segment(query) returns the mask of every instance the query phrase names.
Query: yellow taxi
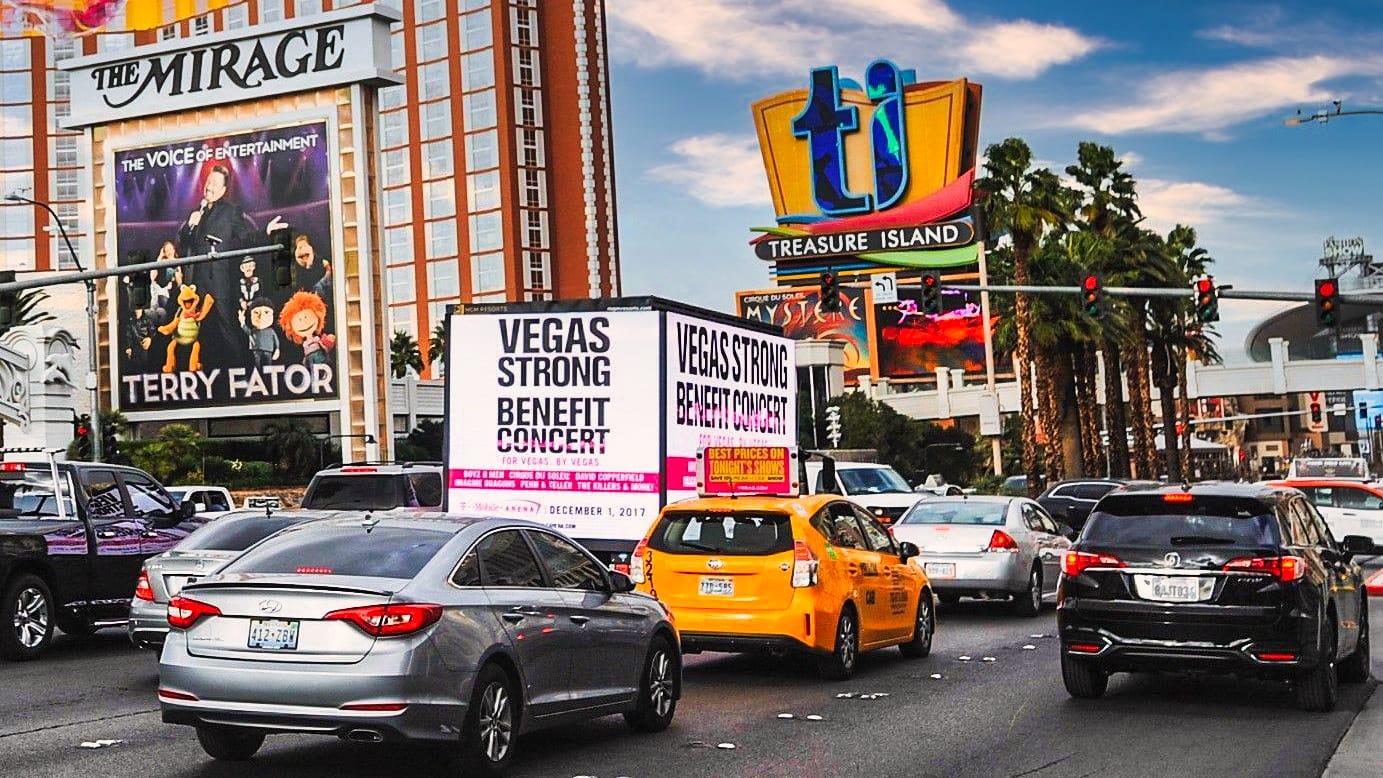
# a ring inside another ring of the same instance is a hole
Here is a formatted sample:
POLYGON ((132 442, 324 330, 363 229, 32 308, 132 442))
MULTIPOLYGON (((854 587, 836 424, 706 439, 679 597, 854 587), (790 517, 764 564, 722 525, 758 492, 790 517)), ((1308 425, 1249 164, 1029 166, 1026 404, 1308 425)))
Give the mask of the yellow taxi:
POLYGON ((897 542, 868 511, 835 494, 800 496, 704 496, 667 505, 636 549, 629 570, 637 588, 667 605, 676 618, 684 652, 808 651, 816 656, 823 677, 842 680, 854 674, 859 652, 897 645, 908 658, 929 654, 936 623, 933 593, 925 574, 908 560, 920 553, 912 543, 897 542))

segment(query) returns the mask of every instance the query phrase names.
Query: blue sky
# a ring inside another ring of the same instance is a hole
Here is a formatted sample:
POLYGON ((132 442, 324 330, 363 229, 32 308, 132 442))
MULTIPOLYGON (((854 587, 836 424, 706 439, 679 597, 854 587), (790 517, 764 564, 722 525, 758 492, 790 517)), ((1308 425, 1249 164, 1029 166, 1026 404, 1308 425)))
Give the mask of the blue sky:
MULTIPOLYGON (((624 291, 628 294, 652 293, 729 311, 737 289, 768 288, 768 265, 751 254, 749 226, 772 223, 773 213, 748 109, 754 99, 805 85, 812 66, 839 64, 842 75, 859 78, 869 60, 887 56, 925 81, 967 77, 984 85, 980 148, 1013 135, 1026 139, 1042 165, 1061 173, 1074 159, 1078 141, 1091 140, 1113 147, 1137 180, 1147 225, 1164 233, 1178 222, 1192 225, 1215 260, 1216 281, 1244 288, 1310 291, 1325 238, 1362 236, 1369 251, 1383 256, 1377 218, 1383 202, 1383 116, 1357 116, 1287 128, 1282 120, 1300 109, 1308 115, 1341 99, 1345 110, 1383 109, 1383 4, 1376 2, 1271 4, 1227 2, 1096 3, 948 2, 941 0, 702 0, 678 4, 657 0, 608 0, 616 163, 624 291)), ((1220 330, 1226 361, 1243 361, 1242 342, 1252 324, 1283 307, 1280 303, 1223 301, 1220 330)))

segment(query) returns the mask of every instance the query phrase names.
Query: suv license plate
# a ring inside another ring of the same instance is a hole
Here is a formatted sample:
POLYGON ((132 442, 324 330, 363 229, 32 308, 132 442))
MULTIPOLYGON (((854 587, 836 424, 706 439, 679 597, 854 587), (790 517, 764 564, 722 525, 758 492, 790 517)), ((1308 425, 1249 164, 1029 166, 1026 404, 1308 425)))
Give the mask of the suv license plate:
POLYGON ((701 595, 718 596, 734 596, 734 581, 732 578, 716 577, 702 577, 700 580, 699 592, 701 595))
POLYGON ((1214 578, 1191 576, 1135 575, 1135 582, 1138 594, 1144 599, 1168 602, 1197 602, 1210 599, 1214 585, 1214 578))
POLYGON ((295 650, 297 646, 299 626, 299 620, 251 619, 249 628, 248 647, 269 650, 295 650))
POLYGON ((924 572, 930 577, 941 579, 954 579, 956 574, 955 563, 942 563, 928 562, 924 564, 924 572))

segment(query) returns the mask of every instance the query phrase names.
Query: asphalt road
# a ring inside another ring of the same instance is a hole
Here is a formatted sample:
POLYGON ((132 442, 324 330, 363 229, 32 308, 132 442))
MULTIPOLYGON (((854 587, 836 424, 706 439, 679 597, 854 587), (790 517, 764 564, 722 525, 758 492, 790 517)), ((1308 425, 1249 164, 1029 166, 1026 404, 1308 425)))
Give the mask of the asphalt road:
MULTIPOLYGON (((1373 685, 1344 687, 1337 712, 1323 715, 1299 712, 1286 685, 1174 676, 1116 676, 1102 701, 1069 700, 1060 682, 1052 607, 1033 619, 1014 617, 1000 603, 967 603, 944 611, 932 657, 906 661, 893 649, 865 656, 858 677, 842 684, 821 682, 807 662, 710 654, 688 658, 685 693, 672 728, 659 735, 633 735, 617 716, 526 737, 512 774, 516 776, 986 776, 1125 776, 1168 775, 1318 776, 1373 685), (837 699, 841 692, 889 694, 877 700, 837 699)), ((360 745, 304 736, 272 736, 252 762, 215 764, 200 750, 191 729, 161 724, 155 698, 157 671, 154 656, 130 648, 118 630, 79 640, 60 636, 49 656, 38 662, 0 666, 0 776, 293 776, 297 778, 434 774, 433 754, 403 747, 360 745), (121 740, 114 746, 86 750, 78 744, 102 739, 121 740)), ((1383 624, 1382 600, 1371 607, 1372 624, 1383 624)), ((1375 674, 1383 676, 1383 661, 1374 661, 1375 674)))

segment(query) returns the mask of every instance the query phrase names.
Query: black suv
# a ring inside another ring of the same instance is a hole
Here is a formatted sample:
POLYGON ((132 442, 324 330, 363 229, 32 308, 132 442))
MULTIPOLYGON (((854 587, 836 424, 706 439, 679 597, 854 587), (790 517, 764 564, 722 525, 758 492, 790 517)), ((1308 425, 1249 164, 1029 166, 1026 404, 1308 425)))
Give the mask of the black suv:
POLYGON ((1115 489, 1131 484, 1156 485, 1152 482, 1138 482, 1119 479, 1094 478, 1063 481, 1051 486, 1036 499, 1050 515, 1078 530, 1082 529, 1088 516, 1100 499, 1115 489))
POLYGON ((1291 681, 1300 707, 1327 712, 1336 704, 1336 681, 1361 682, 1369 677, 1368 605, 1361 569, 1351 558, 1372 548, 1370 539, 1349 535, 1338 544, 1313 506, 1298 490, 1264 485, 1203 484, 1192 487, 1134 487, 1113 492, 1098 502, 1078 540, 1066 553, 1057 597, 1063 681, 1074 698, 1097 698, 1105 692, 1110 672, 1203 671, 1291 681))
POLYGON ((12 660, 36 659, 49 645, 57 627, 69 634, 86 634, 103 627, 124 625, 128 618, 130 597, 135 588, 144 559, 167 550, 204 522, 194 518, 192 503, 178 504, 153 477, 138 469, 101 463, 55 462, 44 450, 0 450, 35 461, 0 463, 0 658, 12 660))

